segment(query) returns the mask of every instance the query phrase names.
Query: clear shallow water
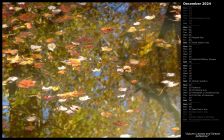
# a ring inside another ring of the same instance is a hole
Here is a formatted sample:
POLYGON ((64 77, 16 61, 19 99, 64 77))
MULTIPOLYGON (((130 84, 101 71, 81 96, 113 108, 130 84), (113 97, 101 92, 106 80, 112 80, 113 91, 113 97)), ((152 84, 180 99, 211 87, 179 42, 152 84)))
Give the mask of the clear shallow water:
POLYGON ((3 76, 3 98, 2 102, 3 110, 2 115, 3 137, 119 137, 123 135, 127 137, 165 137, 175 134, 179 127, 179 120, 175 120, 175 115, 164 107, 163 102, 167 102, 165 94, 177 108, 180 108, 180 102, 179 71, 176 32, 175 28, 170 28, 163 38, 158 38, 165 19, 159 12, 164 10, 160 3, 3 3, 3 9, 3 76), (157 96, 158 101, 148 95, 152 92, 157 96), (166 84, 160 82, 167 80, 166 84))

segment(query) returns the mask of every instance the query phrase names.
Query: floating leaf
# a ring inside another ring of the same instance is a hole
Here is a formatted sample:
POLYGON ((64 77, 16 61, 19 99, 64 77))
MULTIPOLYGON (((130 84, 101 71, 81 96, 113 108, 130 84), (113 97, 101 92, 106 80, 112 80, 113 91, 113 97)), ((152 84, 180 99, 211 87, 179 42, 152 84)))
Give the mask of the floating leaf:
POLYGON ((101 70, 102 69, 98 69, 96 68, 91 71, 96 72, 100 72, 101 70))
POLYGON ((155 17, 155 15, 151 15, 153 16, 145 16, 145 19, 150 20, 154 19, 155 17))
POLYGON ((65 98, 74 97, 78 97, 84 94, 83 92, 74 91, 72 92, 68 92, 60 94, 57 94, 58 97, 65 98))
POLYGON ((81 101, 85 101, 91 99, 90 97, 86 95, 86 96, 79 97, 80 102, 81 101))
POLYGON ((138 82, 138 80, 131 80, 131 84, 137 84, 138 82))
POLYGON ((67 108, 63 106, 59 106, 58 109, 60 111, 67 111, 68 109, 67 108))
POLYGON ((61 88, 58 86, 52 86, 52 89, 53 91, 57 91, 61 88))
POLYGON ((104 27, 100 29, 102 30, 101 31, 104 33, 108 33, 114 30, 112 29, 114 28, 108 27, 104 27))
POLYGON ((58 23, 62 23, 73 19, 73 17, 71 16, 65 15, 63 16, 62 16, 56 19, 55 22, 58 23))
POLYGON ((81 44, 78 42, 71 42, 73 45, 78 46, 81 44))
POLYGON ((123 95, 119 95, 116 97, 120 98, 124 98, 125 96, 125 94, 121 94, 123 95))
POLYGON ((67 68, 64 66, 60 66, 62 67, 58 67, 58 70, 65 70, 67 68))
POLYGON ((73 105, 69 108, 73 111, 78 111, 82 108, 81 107, 74 105, 73 105))
POLYGON ((134 27, 130 27, 127 32, 131 32, 129 33, 134 32, 138 30, 134 27))
POLYGON ((130 64, 135 65, 139 64, 139 60, 133 59, 131 59, 129 60, 130 64))
POLYGON ((140 22, 136 22, 134 23, 132 24, 136 26, 140 25, 140 22))
POLYGON ((11 65, 13 63, 19 63, 20 62, 20 58, 18 54, 14 57, 8 57, 7 60, 10 61, 11 65))
POLYGON ((119 126, 127 126, 128 124, 128 123, 121 121, 120 121, 113 122, 114 125, 119 126))
POLYGON ((24 13, 26 14, 21 14, 18 18, 23 21, 28 22, 33 20, 36 16, 35 14, 31 13, 24 13))
POLYGON ((41 47, 43 46, 33 45, 31 45, 31 49, 34 51, 38 52, 41 51, 41 47))
POLYGON ((131 135, 127 134, 124 134, 120 135, 120 138, 131 138, 131 135))
POLYGON ((124 69, 122 68, 117 68, 117 72, 119 72, 123 73, 124 71, 124 69))
POLYGON ((174 77, 175 75, 175 73, 167 73, 166 76, 169 77, 174 77))
POLYGON ((129 109, 125 112, 129 113, 133 113, 135 111, 133 109, 129 109))
POLYGON ((127 88, 120 88, 117 90, 124 92, 128 91, 127 90, 127 88))
POLYGON ((21 80, 17 85, 18 87, 23 88, 27 88, 34 87, 36 82, 37 81, 29 80, 21 80))
POLYGON ((42 55, 40 54, 32 54, 32 58, 35 59, 42 59, 42 55))
POLYGON ((32 23, 25 23, 25 25, 27 29, 31 29, 32 27, 32 23))
POLYGON ((172 81, 167 80, 164 80, 160 82, 164 84, 168 87, 174 87, 180 84, 178 83, 176 83, 172 81))
POLYGON ((101 116, 108 118, 112 116, 112 113, 110 112, 101 112, 101 116))
POLYGON ((49 10, 53 10, 56 9, 56 6, 51 5, 49 6, 48 7, 49 10))
POLYGON ((47 45, 47 46, 50 51, 54 51, 55 47, 56 49, 56 44, 55 43, 51 43, 47 45))
POLYGON ((123 66, 124 73, 125 72, 132 72, 131 67, 129 66, 123 66))
POLYGON ((63 74, 61 75, 65 74, 66 71, 64 70, 60 70, 59 69, 58 74, 63 74))
POLYGON ((44 66, 44 63, 34 63, 34 67, 40 69, 44 66))
POLYGON ((61 12, 67 13, 71 11, 71 6, 69 5, 62 4, 60 7, 60 9, 63 11, 61 12))
POLYGON ((42 89, 44 91, 51 91, 52 90, 52 86, 47 87, 43 86, 42 89))
POLYGON ((49 100, 48 101, 54 98, 54 96, 46 95, 47 96, 43 96, 44 101, 45 100, 49 100))
POLYGON ((27 121, 32 122, 36 120, 38 118, 35 116, 30 116, 26 118, 27 121))
POLYGON ((177 132, 181 130, 180 129, 179 127, 173 127, 172 130, 175 134, 177 132))
POLYGON ((107 52, 112 51, 112 48, 105 46, 106 47, 101 47, 102 51, 106 51, 107 52))
POLYGON ((12 76, 13 77, 9 77, 6 81, 8 81, 10 83, 15 81, 18 80, 18 77, 12 76))
POLYGON ((55 41, 55 39, 53 38, 49 38, 45 41, 48 43, 54 43, 55 41))
POLYGON ((6 50, 2 50, 2 53, 5 54, 9 54, 14 55, 18 53, 18 50, 16 49, 8 49, 6 50))
POLYGON ((19 64, 22 65, 28 65, 33 64, 33 58, 25 58, 27 57, 20 59, 20 60, 19 64))
POLYGON ((68 100, 66 99, 59 99, 58 102, 66 102, 68 100))
POLYGON ((75 112, 73 111, 69 109, 69 110, 66 111, 67 114, 73 114, 75 112))

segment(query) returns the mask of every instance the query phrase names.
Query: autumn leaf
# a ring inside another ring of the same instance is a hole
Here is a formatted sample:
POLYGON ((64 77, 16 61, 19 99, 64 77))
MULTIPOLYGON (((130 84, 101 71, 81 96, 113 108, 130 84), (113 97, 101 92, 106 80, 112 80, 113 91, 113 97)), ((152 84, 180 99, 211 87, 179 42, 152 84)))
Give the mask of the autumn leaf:
POLYGON ((67 64, 70 65, 74 67, 80 66, 81 65, 81 61, 79 59, 75 59, 71 58, 72 59, 69 59, 67 64))
POLYGON ((34 67, 39 69, 43 67, 44 63, 34 63, 34 67))
POLYGON ((66 71, 64 70, 60 70, 59 69, 58 74, 63 74, 61 75, 65 74, 66 71))
POLYGON ((65 15, 63 16, 62 16, 56 19, 55 22, 58 23, 62 23, 73 19, 73 17, 71 16, 65 15))
POLYGON ((55 41, 55 39, 53 38, 48 38, 48 40, 47 38, 45 42, 48 43, 54 43, 55 41))
POLYGON ((131 84, 137 84, 138 82, 138 80, 131 80, 131 84))
POLYGON ((128 123, 121 121, 120 121, 113 122, 114 125, 119 126, 127 126, 128 124, 128 123))
POLYGON ((133 33, 131 32, 136 32, 138 30, 134 27, 130 27, 127 32, 133 33))
POLYGON ((175 134, 177 132, 181 130, 180 129, 179 127, 173 127, 172 130, 175 134))
POLYGON ((108 118, 112 116, 112 113, 110 112, 101 112, 101 116, 102 116, 106 118, 108 118))
POLYGON ((123 66, 124 73, 125 72, 132 72, 132 71, 131 67, 126 65, 127 66, 123 66))
POLYGON ((5 54, 9 54, 14 55, 18 53, 18 50, 16 49, 6 49, 8 50, 3 50, 2 53, 5 54))
POLYGON ((71 11, 72 10, 70 5, 68 5, 62 4, 60 7, 60 10, 61 8, 62 12, 67 13, 71 11))
POLYGON ((106 47, 101 47, 102 51, 107 52, 112 51, 112 48, 105 46, 106 47))
POLYGON ((105 27, 101 28, 101 31, 106 34, 107 33, 111 32, 112 30, 113 32, 113 28, 111 27, 105 27))
POLYGON ((41 59, 42 59, 42 55, 40 54, 32 54, 32 58, 34 59, 38 59, 36 60, 41 59))
POLYGON ((37 81, 29 80, 21 80, 17 85, 18 87, 23 88, 27 88, 34 87, 36 82, 37 81))
POLYGON ((33 63, 33 58, 29 58, 25 57, 26 58, 22 58, 19 63, 21 65, 29 65, 33 63))
POLYGON ((81 92, 75 91, 71 91, 73 92, 68 92, 60 94, 57 94, 58 97, 63 98, 76 97, 78 97, 84 94, 84 93, 80 91, 81 92))
POLYGON ((20 20, 28 22, 33 20, 36 16, 35 14, 31 13, 24 13, 26 14, 22 14, 18 17, 20 20))
POLYGON ((31 29, 32 27, 32 23, 25 23, 25 25, 27 29, 31 29))

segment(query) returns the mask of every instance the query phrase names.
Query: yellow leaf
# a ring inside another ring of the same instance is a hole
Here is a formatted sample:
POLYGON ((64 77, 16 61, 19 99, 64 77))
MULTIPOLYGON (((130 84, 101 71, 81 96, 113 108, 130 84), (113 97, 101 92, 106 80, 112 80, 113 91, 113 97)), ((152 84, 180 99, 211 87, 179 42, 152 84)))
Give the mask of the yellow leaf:
POLYGON ((138 30, 134 27, 130 27, 127 32, 134 32, 138 30))
POLYGON ((112 48, 110 48, 106 46, 105 47, 101 47, 102 51, 112 51, 112 48))

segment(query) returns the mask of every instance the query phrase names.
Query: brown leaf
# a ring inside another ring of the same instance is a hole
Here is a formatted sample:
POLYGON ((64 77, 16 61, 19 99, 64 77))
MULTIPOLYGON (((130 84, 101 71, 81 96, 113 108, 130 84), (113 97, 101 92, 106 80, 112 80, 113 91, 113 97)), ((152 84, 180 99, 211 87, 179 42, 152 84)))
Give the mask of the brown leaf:
POLYGON ((62 23, 73 19, 73 17, 71 16, 65 15, 63 16, 62 16, 56 19, 55 22, 58 23, 62 23))
POLYGON ((62 12, 67 13, 71 11, 72 10, 70 5, 68 5, 62 4, 60 7, 60 10, 61 8, 62 12))
POLYGON ((115 125, 118 126, 127 126, 128 124, 128 123, 120 121, 117 121, 112 123, 115 125))
POLYGON ((28 22, 34 20, 34 18, 37 16, 35 14, 31 13, 24 13, 26 14, 21 14, 18 18, 23 21, 28 22))

